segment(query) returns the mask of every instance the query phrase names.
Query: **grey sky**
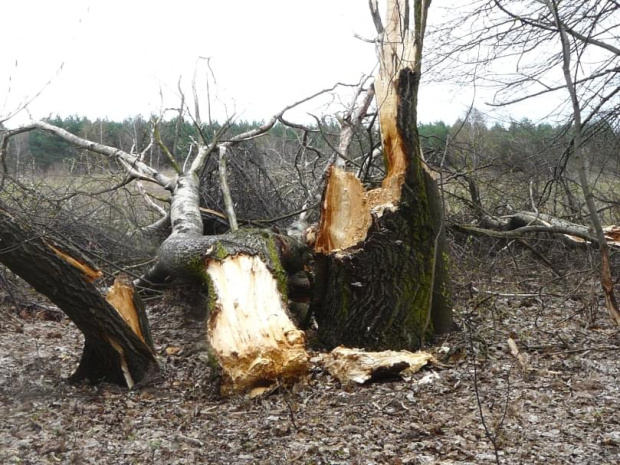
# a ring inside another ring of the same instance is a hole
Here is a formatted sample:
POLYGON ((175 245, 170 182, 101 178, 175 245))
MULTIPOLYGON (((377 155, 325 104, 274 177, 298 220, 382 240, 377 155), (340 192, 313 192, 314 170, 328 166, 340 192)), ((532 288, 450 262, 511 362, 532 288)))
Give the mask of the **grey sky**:
MULTIPOLYGON (((0 115, 7 114, 27 98, 45 88, 29 107, 30 116, 39 118, 54 114, 109 118, 117 120, 138 114, 158 113, 162 107, 161 89, 164 107, 178 106, 177 82, 181 76, 184 91, 189 98, 191 79, 196 69, 205 113, 206 95, 204 88, 207 71, 204 60, 197 63, 198 57, 209 57, 218 87, 211 87, 215 117, 223 118, 226 113, 250 120, 267 118, 284 106, 337 82, 354 83, 373 70, 376 61, 373 45, 355 38, 354 33, 371 38, 374 34, 366 0, 272 0, 259 2, 254 0, 181 0, 171 3, 136 0, 22 0, 3 2, 3 26, 0 31, 0 95, 6 94, 6 101, 0 99, 0 115)), ((463 114, 471 100, 472 90, 439 88, 426 85, 421 89, 420 118, 424 123, 441 119, 450 123, 463 114)), ((328 102, 324 99, 304 106, 296 115, 301 118, 305 112, 323 113, 328 102)), ((22 112, 7 124, 11 126, 27 121, 29 114, 22 112)), ((430 16, 441 14, 440 1, 435 1, 430 16)))

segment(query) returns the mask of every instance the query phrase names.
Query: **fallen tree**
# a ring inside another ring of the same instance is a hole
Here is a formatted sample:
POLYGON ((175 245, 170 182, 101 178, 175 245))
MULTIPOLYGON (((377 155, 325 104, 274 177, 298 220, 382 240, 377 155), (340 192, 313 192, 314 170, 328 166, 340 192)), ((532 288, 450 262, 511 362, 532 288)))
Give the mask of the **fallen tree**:
MULTIPOLYGON (((561 235, 569 244, 598 244, 597 240, 589 227, 543 213, 527 212, 516 212, 500 218, 494 218, 489 221, 484 221, 484 227, 467 224, 453 224, 454 229, 473 235, 483 235, 507 239, 521 238, 530 233, 545 233, 561 235)), ((620 247, 620 226, 612 225, 602 228, 608 244, 613 247, 620 247)))
POLYGON ((101 273, 78 252, 64 242, 58 242, 52 234, 43 235, 24 224, 0 207, 0 242, 1 246, 0 261, 27 282, 36 290, 46 296, 68 315, 84 335, 85 343, 79 366, 72 378, 73 382, 88 379, 93 382, 108 381, 126 385, 131 388, 158 368, 146 316, 140 304, 133 304, 133 298, 140 299, 131 288, 119 297, 122 278, 112 289, 110 302, 93 283, 101 273))
MULTIPOLYGON (((426 168, 420 149, 416 111, 424 33, 429 1, 415 0, 411 8, 408 1, 390 0, 385 28, 380 20, 375 0, 370 5, 379 36, 381 68, 375 87, 387 173, 381 188, 367 191, 353 174, 345 172, 339 159, 329 170, 316 242, 316 283, 312 305, 322 342, 326 347, 346 343, 369 349, 417 349, 436 331, 452 330, 451 293, 441 203, 433 176, 426 168)), ((298 379, 308 371, 304 332, 297 329, 288 314, 287 280, 308 266, 309 253, 303 228, 292 229, 290 234, 239 228, 227 181, 226 160, 231 146, 266 133, 289 109, 315 96, 290 105, 256 129, 226 139, 226 123, 208 144, 203 136, 197 143, 196 157, 183 169, 170 150, 166 152, 172 177, 145 163, 145 151, 135 153, 89 141, 41 120, 2 134, 2 157, 11 136, 28 131, 45 131, 73 144, 118 161, 130 179, 155 183, 170 193, 170 207, 147 231, 171 227, 170 233, 159 248, 154 266, 136 284, 151 286, 174 278, 190 280, 209 289, 206 332, 212 355, 224 375, 223 392, 248 392, 282 380, 298 379), (209 157, 218 152, 220 181, 230 233, 205 237, 199 199, 200 175, 209 157)), ((86 340, 82 361, 74 377, 125 383, 130 387, 144 380, 149 372, 158 369, 147 322, 137 304, 127 314, 124 304, 108 302, 91 282, 96 271, 76 252, 58 252, 64 245, 48 246, 48 240, 59 241, 54 234, 30 230, 7 210, 2 213, 2 251, 0 261, 54 301, 83 330, 86 340)), ((369 93, 354 123, 343 127, 340 150, 346 150, 351 132, 363 118, 370 102, 369 93)), ((123 303, 136 294, 118 291, 123 303)), ((155 126, 151 143, 159 141, 155 126)))

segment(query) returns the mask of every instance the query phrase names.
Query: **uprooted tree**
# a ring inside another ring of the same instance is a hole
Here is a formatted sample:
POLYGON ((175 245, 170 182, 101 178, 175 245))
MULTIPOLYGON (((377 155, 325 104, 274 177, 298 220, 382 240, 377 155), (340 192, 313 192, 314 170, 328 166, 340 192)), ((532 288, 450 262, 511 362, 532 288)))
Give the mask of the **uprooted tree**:
MULTIPOLYGON (((371 349, 418 349, 434 332, 452 329, 451 292, 441 202, 433 175, 422 157, 417 128, 417 97, 420 80, 423 40, 430 1, 389 0, 385 25, 379 16, 376 1, 369 2, 377 30, 380 70, 372 89, 358 89, 362 101, 342 125, 341 140, 326 174, 318 227, 299 222, 286 234, 270 230, 239 228, 227 180, 227 158, 233 146, 269 131, 296 104, 289 106, 260 127, 235 136, 227 136, 226 124, 208 141, 196 140, 197 151, 189 167, 182 167, 170 151, 165 151, 174 174, 170 176, 145 163, 144 153, 134 153, 86 140, 41 120, 2 134, 3 157, 11 137, 26 131, 44 131, 79 147, 118 161, 131 181, 155 183, 170 193, 170 206, 149 230, 170 228, 168 237, 161 243, 153 267, 134 284, 151 287, 173 278, 189 280, 208 288, 206 332, 213 359, 222 369, 225 392, 240 392, 278 380, 294 379, 306 373, 309 361, 304 334, 290 319, 287 308, 287 283, 290 277, 314 267, 314 289, 310 310, 317 320, 319 340, 328 348, 343 344, 371 349), (386 175, 380 188, 366 190, 354 174, 346 171, 346 154, 352 131, 360 125, 374 94, 378 111, 386 175), (219 157, 220 184, 230 233, 205 237, 199 200, 200 174, 211 155, 219 157)), ((28 225, 6 206, 0 206, 0 261, 53 301, 74 321, 85 337, 84 353, 74 378, 118 382, 133 386, 158 368, 144 308, 127 277, 120 277, 105 296, 94 284, 99 275, 96 267, 57 236, 28 225)), ((155 126, 152 143, 161 143, 155 126)))

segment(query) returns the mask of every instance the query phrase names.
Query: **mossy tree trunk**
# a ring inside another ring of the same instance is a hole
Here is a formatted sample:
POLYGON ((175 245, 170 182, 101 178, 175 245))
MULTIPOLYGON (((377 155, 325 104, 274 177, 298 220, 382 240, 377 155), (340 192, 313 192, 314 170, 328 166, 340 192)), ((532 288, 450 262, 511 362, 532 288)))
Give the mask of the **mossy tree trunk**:
POLYGON ((315 250, 317 267, 315 296, 312 308, 318 322, 320 339, 328 347, 343 344, 371 349, 417 349, 433 332, 452 330, 452 304, 448 260, 446 252, 441 203, 435 181, 423 161, 417 128, 417 96, 420 79, 421 50, 429 1, 413 1, 413 24, 409 24, 409 1, 389 0, 385 29, 377 12, 376 2, 371 1, 371 8, 378 31, 383 40, 379 50, 381 68, 375 87, 387 174, 380 189, 365 191, 358 179, 336 167, 332 167, 323 198, 321 217, 315 250))
POLYGON ((205 236, 194 234, 174 234, 162 244, 154 274, 184 277, 208 287, 208 313, 206 331, 214 368, 218 369, 222 376, 221 392, 225 394, 240 393, 259 394, 279 382, 298 379, 308 373, 309 357, 305 349, 305 334, 295 326, 288 312, 287 286, 289 277, 303 269, 306 247, 300 239, 277 234, 267 230, 243 229, 225 235, 205 236))

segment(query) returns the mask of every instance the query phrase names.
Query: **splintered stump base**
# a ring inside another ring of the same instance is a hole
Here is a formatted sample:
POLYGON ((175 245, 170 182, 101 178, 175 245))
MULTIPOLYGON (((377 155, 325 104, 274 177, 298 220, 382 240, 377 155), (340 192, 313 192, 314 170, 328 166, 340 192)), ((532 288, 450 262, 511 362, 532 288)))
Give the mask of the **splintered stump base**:
POLYGON ((321 215, 315 247, 316 259, 316 283, 312 309, 318 323, 320 341, 329 348, 342 344, 375 350, 390 349, 416 349, 434 333, 452 328, 451 294, 442 213, 442 204, 433 176, 424 163, 417 126, 417 105, 426 14, 430 1, 412 3, 412 22, 408 12, 402 12, 403 2, 388 0, 385 26, 381 26, 376 0, 370 3, 375 24, 383 39, 377 42, 380 68, 374 84, 386 174, 379 189, 366 190, 356 175, 344 171, 336 164, 330 169, 321 204, 321 215))
POLYGON ((322 219, 316 244, 316 270, 315 293, 311 306, 319 327, 320 342, 329 349, 342 345, 374 350, 395 349, 417 350, 432 334, 451 327, 450 288, 446 273, 447 261, 440 224, 435 215, 440 216, 441 210, 430 175, 423 171, 403 188, 396 174, 386 180, 382 188, 364 192, 359 181, 335 168, 331 170, 322 205, 322 219), (340 209, 342 204, 351 205, 351 209, 340 209), (346 200, 351 194, 356 198, 346 200))
POLYGON ((208 320, 208 337, 213 353, 223 372, 222 394, 243 393, 258 394, 279 382, 299 379, 308 372, 309 358, 305 348, 305 333, 297 329, 289 317, 276 279, 259 256, 240 254, 220 260, 213 259, 208 261, 206 270, 210 283, 210 314, 208 320))

